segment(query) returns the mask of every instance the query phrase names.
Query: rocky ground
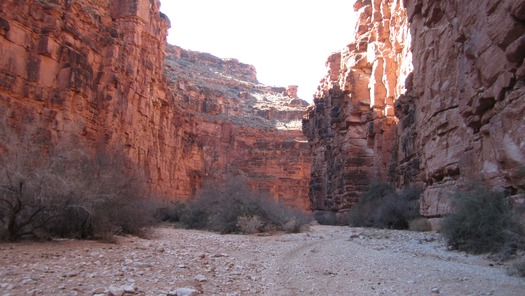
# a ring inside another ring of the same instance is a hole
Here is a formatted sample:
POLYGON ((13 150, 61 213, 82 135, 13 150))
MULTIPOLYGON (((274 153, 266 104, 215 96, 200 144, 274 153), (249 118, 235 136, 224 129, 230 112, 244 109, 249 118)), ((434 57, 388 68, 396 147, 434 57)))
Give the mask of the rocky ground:
POLYGON ((449 250, 438 234, 379 230, 344 227, 313 226, 308 233, 259 236, 222 235, 213 233, 164 227, 156 229, 151 238, 119 237, 116 245, 90 241, 63 240, 41 243, 0 244, 0 295, 189 295, 193 294, 214 295, 479 295, 524 295, 525 279, 507 276, 504 264, 498 264, 482 256, 473 256, 449 250))

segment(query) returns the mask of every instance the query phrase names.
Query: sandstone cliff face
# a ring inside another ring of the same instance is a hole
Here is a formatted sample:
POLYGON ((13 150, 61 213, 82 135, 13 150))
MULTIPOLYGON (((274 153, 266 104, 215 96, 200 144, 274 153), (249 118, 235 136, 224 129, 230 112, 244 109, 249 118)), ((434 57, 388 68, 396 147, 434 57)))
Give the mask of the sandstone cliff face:
POLYGON ((394 183, 399 187, 413 184, 425 187, 421 202, 421 213, 428 217, 439 217, 450 210, 449 200, 450 192, 466 183, 481 180, 512 193, 524 188, 525 144, 525 90, 524 86, 525 30, 524 14, 525 2, 497 0, 470 1, 390 0, 357 1, 355 7, 360 15, 355 42, 329 58, 327 64, 330 70, 318 93, 315 107, 310 110, 303 126, 313 151, 312 172, 310 195, 315 202, 314 209, 336 211, 349 207, 356 201, 357 194, 372 180, 383 179, 394 183))
POLYGON ((421 202, 422 214, 431 217, 439 216, 450 210, 447 194, 450 190, 467 182, 483 180, 492 186, 514 193, 525 186, 525 89, 524 85, 525 71, 525 2, 512 0, 454 1, 424 1, 408 0, 407 11, 411 29, 414 72, 407 84, 407 93, 396 105, 401 121, 407 122, 406 126, 399 126, 400 140, 414 146, 413 152, 403 151, 403 144, 398 147, 399 163, 419 158, 421 172, 418 178, 427 186, 421 202))
POLYGON ((356 40, 340 52, 334 53, 327 61, 328 74, 322 81, 314 101, 316 105, 310 108, 303 122, 303 130, 309 141, 312 149, 312 172, 310 184, 310 196, 313 210, 342 211, 348 209, 358 201, 359 193, 366 189, 371 180, 386 180, 391 156, 392 145, 395 139, 396 120, 393 107, 395 99, 404 91, 403 79, 411 69, 410 54, 404 44, 409 37, 405 13, 401 1, 376 1, 356 1, 354 7, 359 15, 357 25, 356 40))
POLYGON ((175 116, 170 106, 163 74, 163 60, 166 32, 170 22, 159 13, 159 1, 134 1, 128 0, 106 1, 13 1, 7 0, 0 3, 0 83, 1 113, 6 115, 6 122, 1 122, 21 132, 26 132, 30 129, 39 130, 45 140, 51 142, 68 141, 89 147, 100 145, 122 150, 141 168, 151 186, 161 193, 171 192, 170 183, 176 178, 169 163, 175 163, 176 159, 166 152, 168 146, 160 140, 159 134, 177 134, 178 128, 174 122, 175 116))
POLYGON ((177 105, 183 107, 185 118, 190 118, 193 123, 192 128, 186 130, 194 148, 202 151, 200 162, 203 168, 196 172, 201 183, 204 178, 218 179, 227 174, 240 174, 247 176, 251 185, 261 191, 267 191, 277 198, 304 209, 309 209, 308 192, 309 167, 310 159, 308 144, 301 132, 301 119, 308 102, 287 96, 286 89, 265 86, 257 82, 255 68, 232 59, 224 60, 205 53, 189 51, 173 46, 168 46, 166 61, 166 74, 169 86, 177 105))
POLYGON ((304 109, 301 100, 298 105, 279 107, 283 102, 287 104, 293 99, 280 94, 285 88, 275 91, 257 83, 254 67, 231 60, 221 60, 208 54, 199 54, 172 48, 165 64, 166 45, 165 41, 169 20, 159 12, 159 0, 140 0, 22 1, 7 0, 0 3, 0 112, 6 116, 0 123, 4 145, 9 145, 6 130, 14 130, 19 133, 37 132, 46 143, 70 142, 91 149, 101 145, 111 150, 122 150, 146 178, 146 185, 156 194, 179 198, 189 198, 207 177, 220 175, 226 171, 241 172, 252 178, 254 186, 266 189, 283 198, 287 197, 291 203, 305 207, 307 197, 305 183, 309 174, 309 159, 304 139, 298 131, 298 123, 304 109), (197 71, 196 64, 214 67, 214 71, 197 71), (178 55, 179 64, 168 58, 178 55), (169 84, 165 72, 170 78, 169 84))

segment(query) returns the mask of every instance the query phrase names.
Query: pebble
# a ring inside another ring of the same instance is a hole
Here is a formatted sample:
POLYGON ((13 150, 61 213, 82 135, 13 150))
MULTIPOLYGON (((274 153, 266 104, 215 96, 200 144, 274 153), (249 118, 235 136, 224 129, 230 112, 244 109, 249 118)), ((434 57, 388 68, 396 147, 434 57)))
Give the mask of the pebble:
POLYGON ((112 285, 111 285, 108 290, 108 295, 111 296, 122 296, 125 292, 123 288, 121 287, 116 287, 112 285))
POLYGON ((135 283, 131 283, 133 284, 125 285, 121 286, 121 289, 124 290, 125 293, 135 293, 137 290, 135 286, 135 283))
POLYGON ((94 295, 101 294, 105 294, 105 290, 106 292, 105 288, 97 288, 95 289, 90 293, 94 295))
POLYGON ((13 284, 5 283, 1 283, 0 286, 0 288, 7 290, 11 290, 15 287, 14 286, 13 284))
POLYGON ((229 257, 229 255, 224 253, 217 253, 219 254, 214 254, 213 257, 229 257))
POLYGON ((192 288, 179 288, 174 291, 172 291, 168 292, 168 296, 196 296, 198 293, 198 291, 192 288))
POLYGON ((194 279, 199 282, 203 282, 207 281, 207 278, 203 275, 197 275, 194 279))
POLYGON ((79 274, 76 272, 69 272, 65 274, 64 273, 63 277, 75 277, 79 274))
POLYGON ((135 262, 134 261, 133 266, 141 268, 145 268, 152 267, 152 264, 151 263, 139 262, 135 262))

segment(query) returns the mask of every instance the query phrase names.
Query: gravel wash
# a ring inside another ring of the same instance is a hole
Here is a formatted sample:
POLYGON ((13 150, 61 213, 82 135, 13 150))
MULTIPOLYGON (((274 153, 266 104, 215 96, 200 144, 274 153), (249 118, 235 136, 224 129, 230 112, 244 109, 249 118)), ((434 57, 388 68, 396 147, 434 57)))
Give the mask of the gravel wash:
POLYGON ((507 264, 493 262, 486 256, 474 256, 449 250, 439 234, 315 225, 306 233, 250 236, 238 235, 222 235, 208 232, 161 227, 154 230, 150 239, 131 237, 118 237, 115 245, 91 241, 57 240, 42 243, 26 242, 11 244, 0 244, 0 295, 187 295, 525 295, 525 279, 508 276, 506 272, 507 264))

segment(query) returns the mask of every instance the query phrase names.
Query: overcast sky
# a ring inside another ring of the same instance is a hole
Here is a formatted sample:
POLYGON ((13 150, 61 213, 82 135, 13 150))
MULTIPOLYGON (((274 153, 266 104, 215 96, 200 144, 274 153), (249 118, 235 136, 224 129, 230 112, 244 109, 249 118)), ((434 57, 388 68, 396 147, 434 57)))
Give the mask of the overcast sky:
POLYGON ((171 27, 168 37, 168 42, 190 50, 206 52, 222 58, 235 58, 244 63, 256 66, 259 82, 269 85, 276 86, 299 85, 299 97, 311 101, 318 84, 326 72, 325 61, 332 52, 337 51, 352 41, 355 21, 352 0, 326 0, 320 1, 280 0, 161 0, 161 11, 171 19, 171 27))

